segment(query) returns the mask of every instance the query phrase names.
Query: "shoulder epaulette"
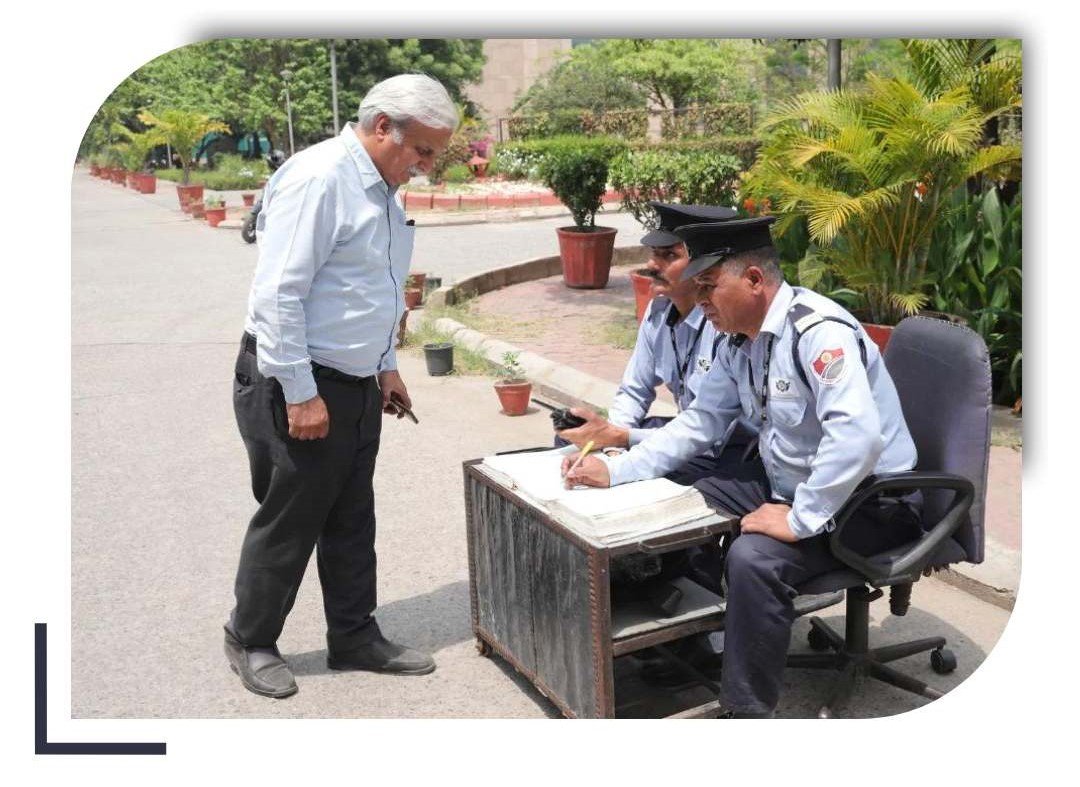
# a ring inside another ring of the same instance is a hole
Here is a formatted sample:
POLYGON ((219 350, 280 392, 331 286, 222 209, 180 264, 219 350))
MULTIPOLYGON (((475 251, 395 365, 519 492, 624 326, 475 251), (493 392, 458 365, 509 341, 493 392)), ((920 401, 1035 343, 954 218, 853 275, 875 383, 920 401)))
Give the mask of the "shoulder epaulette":
POLYGON ((799 352, 799 346, 802 336, 811 329, 824 322, 836 322, 851 328, 856 334, 862 362, 865 368, 867 361, 867 354, 864 340, 857 326, 853 326, 847 321, 835 316, 822 315, 803 303, 795 303, 789 308, 788 316, 792 323, 795 333, 792 343, 792 357, 793 363, 806 388, 810 387, 807 376, 801 364, 799 352))

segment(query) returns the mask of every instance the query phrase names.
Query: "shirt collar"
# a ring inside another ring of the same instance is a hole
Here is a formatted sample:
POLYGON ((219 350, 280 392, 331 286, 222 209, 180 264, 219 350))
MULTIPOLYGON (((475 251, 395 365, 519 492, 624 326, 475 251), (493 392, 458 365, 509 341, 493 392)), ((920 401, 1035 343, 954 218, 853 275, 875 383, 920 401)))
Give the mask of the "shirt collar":
POLYGON ((791 286, 786 282, 782 282, 768 310, 760 330, 761 333, 767 332, 776 337, 781 337, 787 322, 787 313, 794 296, 794 292, 791 286))
POLYGON ((341 132, 340 137, 354 162, 359 172, 361 183, 365 189, 380 183, 390 194, 395 193, 397 186, 390 187, 381 176, 369 155, 357 136, 355 129, 355 122, 351 121, 346 123, 341 132))

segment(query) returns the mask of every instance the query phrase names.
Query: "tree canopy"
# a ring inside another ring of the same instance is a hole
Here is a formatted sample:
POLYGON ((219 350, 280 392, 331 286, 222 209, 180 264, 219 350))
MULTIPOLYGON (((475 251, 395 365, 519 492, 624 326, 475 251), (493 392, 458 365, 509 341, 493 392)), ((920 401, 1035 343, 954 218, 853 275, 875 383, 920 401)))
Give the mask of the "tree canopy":
MULTIPOLYGON (((84 147, 98 147, 109 141, 109 123, 119 121, 139 131, 138 112, 144 109, 161 112, 167 108, 200 113, 228 124, 235 132, 265 131, 280 148, 287 135, 284 70, 289 73, 288 89, 297 144, 302 147, 334 133, 331 95, 329 39, 251 39, 229 38, 190 44, 162 55, 135 71, 105 100, 90 127, 84 147)), ((379 80, 404 72, 423 72, 441 81, 456 100, 461 100, 464 86, 479 79, 483 65, 482 40, 446 39, 336 39, 339 107, 341 119, 354 115, 363 94, 379 80)))

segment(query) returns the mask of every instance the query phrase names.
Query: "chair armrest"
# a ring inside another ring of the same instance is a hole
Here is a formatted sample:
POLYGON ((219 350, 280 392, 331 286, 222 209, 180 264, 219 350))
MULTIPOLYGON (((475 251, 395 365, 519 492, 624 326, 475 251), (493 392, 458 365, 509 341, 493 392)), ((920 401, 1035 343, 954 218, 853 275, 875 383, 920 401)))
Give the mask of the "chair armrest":
POLYGON ((908 471, 896 473, 871 475, 860 485, 834 518, 836 526, 831 535, 829 544, 832 554, 847 566, 864 575, 873 585, 886 585, 916 581, 929 559, 942 543, 956 532, 970 508, 974 498, 974 485, 967 479, 956 475, 938 472, 908 471), (870 498, 880 492, 901 489, 950 489, 957 493, 944 516, 909 549, 898 555, 891 556, 886 560, 863 556, 846 547, 841 541, 841 535, 853 514, 870 498))

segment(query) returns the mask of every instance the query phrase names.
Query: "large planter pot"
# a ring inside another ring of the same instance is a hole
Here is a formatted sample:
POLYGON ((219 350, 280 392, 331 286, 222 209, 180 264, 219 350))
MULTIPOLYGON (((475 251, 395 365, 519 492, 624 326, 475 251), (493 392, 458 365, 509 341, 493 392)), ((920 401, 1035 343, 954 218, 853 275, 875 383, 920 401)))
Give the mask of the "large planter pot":
POLYGON ((187 212, 189 212, 192 217, 196 219, 205 219, 205 208, 204 203, 201 201, 188 203, 187 212))
POLYGON ((427 369, 429 376, 444 376, 450 374, 453 369, 453 344, 448 342, 432 343, 423 345, 427 369))
POLYGON ((100 176, 100 167, 95 164, 90 164, 90 172, 91 176, 98 177, 100 176))
POLYGON ((254 203, 255 195, 254 193, 242 193, 241 197, 242 197, 244 207, 253 207, 254 203))
POLYGON ((425 283, 427 274, 423 272, 410 272, 409 276, 412 280, 409 288, 415 288, 425 292, 425 283))
POLYGON ((409 288, 404 291, 404 296, 406 308, 409 310, 413 310, 419 307, 421 304, 423 296, 423 291, 418 288, 409 288))
POLYGON ((885 325, 862 322, 860 323, 869 336, 879 348, 883 354, 891 336, 894 326, 885 325))
POLYGON ((592 289, 605 287, 609 277, 616 229, 604 227, 585 228, 565 227, 556 230, 558 236, 563 270, 564 283, 569 287, 592 289))
POLYGON ((210 227, 217 227, 226 217, 226 208, 223 206, 215 208, 209 208, 205 210, 206 219, 210 227))
POLYGON ((125 179, 127 187, 133 190, 138 190, 138 173, 129 171, 126 175, 125 179))
POLYGON ((654 280, 651 276, 645 275, 636 271, 631 271, 630 276, 635 298, 635 309, 636 319, 639 323, 642 321, 646 308, 652 297, 652 284, 654 280))
POLYGON ((495 382, 494 387, 500 401, 504 414, 511 416, 519 416, 525 414, 531 394, 531 383, 524 381, 495 382))
POLYGON ((190 204, 196 202, 202 202, 203 198, 204 186, 197 184, 191 184, 185 185, 177 183, 176 188, 181 209, 185 212, 190 212, 190 204))
POLYGON ((147 194, 154 194, 156 191, 156 176, 151 173, 139 173, 137 176, 137 188, 140 193, 147 194))
POLYGON ((121 169, 113 169, 112 181, 120 185, 124 185, 126 181, 127 174, 125 170, 121 169))

